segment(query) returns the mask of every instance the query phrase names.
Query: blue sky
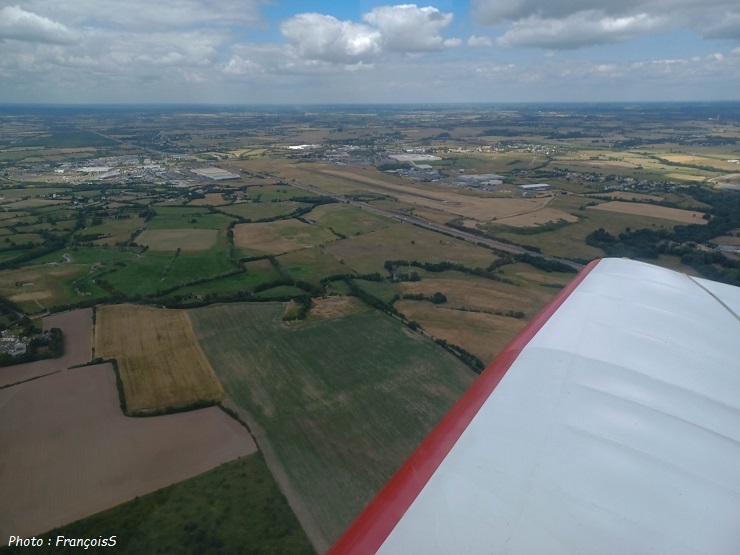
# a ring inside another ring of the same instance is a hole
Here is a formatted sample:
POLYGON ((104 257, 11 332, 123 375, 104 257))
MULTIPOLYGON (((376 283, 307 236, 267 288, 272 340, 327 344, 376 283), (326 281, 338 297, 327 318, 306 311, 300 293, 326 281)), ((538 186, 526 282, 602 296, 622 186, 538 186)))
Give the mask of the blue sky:
POLYGON ((740 100, 740 3, 733 0, 451 0, 414 4, 373 1, 187 0, 64 0, 0 1, 0 102, 89 103, 303 103, 583 101, 740 100))

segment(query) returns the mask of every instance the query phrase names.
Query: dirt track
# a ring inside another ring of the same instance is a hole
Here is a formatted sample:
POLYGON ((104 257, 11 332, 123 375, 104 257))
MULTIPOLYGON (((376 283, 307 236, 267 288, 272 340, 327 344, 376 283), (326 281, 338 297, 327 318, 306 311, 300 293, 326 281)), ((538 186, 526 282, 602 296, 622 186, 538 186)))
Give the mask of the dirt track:
POLYGON ((110 363, 67 370, 29 382, 0 390, 0 492, 0 545, 7 544, 10 534, 27 536, 43 532, 209 470, 223 463, 257 451, 249 432, 217 407, 164 416, 145 418, 128 418, 120 410, 113 371, 110 363))
POLYGON ((66 351, 62 357, 55 359, 50 359, 8 367, 0 368, 0 387, 24 381, 33 378, 53 373, 73 366, 91 361, 92 357, 92 308, 87 308, 60 313, 49 316, 43 318, 43 328, 48 329, 55 327, 62 329, 66 351))

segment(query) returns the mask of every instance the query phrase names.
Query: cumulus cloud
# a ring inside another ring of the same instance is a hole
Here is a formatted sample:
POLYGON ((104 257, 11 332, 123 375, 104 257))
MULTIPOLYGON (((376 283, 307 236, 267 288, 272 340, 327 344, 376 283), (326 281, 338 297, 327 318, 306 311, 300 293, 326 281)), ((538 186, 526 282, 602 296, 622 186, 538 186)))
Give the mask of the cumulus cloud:
POLYGON ((62 24, 32 12, 24 10, 18 6, 5 6, 0 11, 0 39, 10 39, 29 42, 36 42, 54 44, 71 44, 77 41, 76 34, 62 24))
POLYGON ((560 19, 532 16, 514 23, 497 42, 504 46, 530 46, 551 49, 570 49, 599 44, 623 41, 665 27, 667 23, 664 18, 641 13, 629 16, 617 17, 606 16, 603 12, 593 11, 582 11, 560 19))
POLYGON ((367 25, 346 21, 341 21, 332 16, 315 13, 302 13, 291 18, 281 24, 281 32, 295 47, 300 55, 307 58, 342 63, 352 63, 369 59, 381 51, 381 39, 380 32, 367 25))
POLYGON ((559 1, 537 0, 472 0, 472 11, 480 21, 490 24, 496 24, 510 20, 516 20, 535 15, 545 18, 561 18, 581 11, 596 10, 601 10, 607 13, 615 13, 632 8, 641 4, 640 0, 567 0, 559 1))
POLYGON ((729 39, 740 40, 740 6, 733 11, 726 11, 721 18, 715 17, 706 13, 697 16, 696 25, 704 37, 715 39, 729 39))
POLYGON ((252 75, 260 73, 263 71, 262 65, 250 59, 245 59, 237 54, 232 57, 223 69, 224 73, 239 76, 252 75))
POLYGON ((362 16, 362 22, 341 21, 333 16, 315 13, 304 13, 296 15, 282 23, 281 32, 294 47, 300 56, 304 58, 342 64, 368 63, 384 53, 416 53, 433 51, 462 44, 460 38, 445 39, 442 34, 452 21, 453 13, 444 13, 433 7, 419 7, 414 4, 377 7, 362 16))
POLYGON ((175 28, 180 28, 193 25, 211 25, 230 26, 235 24, 246 25, 257 25, 261 20, 260 10, 263 5, 269 4, 268 0, 160 0, 156 2, 144 0, 67 0, 63 2, 56 0, 24 0, 25 9, 32 9, 38 13, 43 13, 51 17, 62 18, 71 23, 97 26, 104 25, 125 28, 156 29, 160 32, 175 28))
POLYGON ((406 52, 422 52, 441 49, 444 45, 444 40, 441 33, 450 25, 454 17, 452 13, 444 13, 432 6, 420 7, 414 4, 376 7, 370 12, 363 15, 363 21, 372 25, 379 30, 385 48, 391 51, 406 52))
POLYGON ((490 38, 486 37, 480 37, 473 35, 469 37, 467 42, 468 46, 481 47, 492 46, 492 42, 490 38))
POLYGON ((505 32, 498 43, 508 46, 526 46, 559 49, 568 49, 600 44, 618 42, 660 31, 669 31, 681 28, 690 28, 705 38, 740 39, 740 7, 736 0, 704 0, 700 3, 690 0, 567 0, 555 2, 547 0, 472 0, 472 12, 477 20, 487 24, 504 26, 505 32))

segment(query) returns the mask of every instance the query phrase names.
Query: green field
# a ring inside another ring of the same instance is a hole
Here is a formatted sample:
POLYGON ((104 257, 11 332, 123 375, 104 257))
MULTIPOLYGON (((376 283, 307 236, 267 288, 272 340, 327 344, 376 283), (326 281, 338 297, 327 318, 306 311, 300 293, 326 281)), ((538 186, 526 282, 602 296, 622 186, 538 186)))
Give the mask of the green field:
MULTIPOLYGON (((357 279, 353 282, 369 294, 382 300, 387 303, 389 303, 393 300, 394 296, 401 294, 401 290, 397 284, 386 282, 379 282, 357 279)), ((418 269, 415 268, 410 271, 415 271, 418 269)))
POLYGON ((337 204, 329 204, 317 208, 311 213, 310 217, 326 228, 331 228, 335 233, 339 233, 348 236, 354 236, 384 228, 396 223, 395 220, 369 212, 360 208, 337 204))
POLYGON ((271 467, 314 545, 328 547, 360 511, 473 380, 475 374, 428 339, 408 331, 399 322, 374 310, 287 327, 281 320, 286 306, 281 303, 215 305, 190 311, 197 337, 229 397, 243 410, 271 467))
POLYGON ((242 203, 219 207, 220 211, 235 216, 245 218, 252 220, 258 220, 277 217, 286 215, 294 211, 298 208, 308 206, 307 204, 289 201, 282 202, 270 202, 248 203, 242 203))
POLYGON ((156 215, 152 221, 147 225, 148 230, 192 228, 199 229, 219 229, 224 225, 234 220, 231 217, 215 213, 211 213, 206 207, 194 207, 190 206, 180 207, 166 206, 168 207, 158 206, 155 209, 156 215))
POLYGON ((293 279, 305 281, 318 284, 322 278, 328 276, 348 273, 352 273, 352 270, 342 263, 334 256, 321 246, 299 250, 276 257, 276 260, 284 271, 286 271, 293 279))
POLYGON ((440 262, 448 260, 471 267, 486 267, 497 258, 490 250, 461 240, 455 239, 424 229, 406 224, 396 224, 380 230, 334 242, 326 246, 326 250, 349 267, 361 274, 383 272, 383 265, 386 260, 402 259, 423 262, 440 262))
POLYGON ((195 285, 181 287, 167 296, 203 296, 211 294, 218 295, 234 294, 240 291, 250 292, 257 286, 279 279, 280 275, 266 259, 245 264, 246 272, 233 275, 195 285))
POLYGON ((291 297, 299 297, 307 295, 304 290, 294 286, 282 285, 265 290, 258 293, 255 296, 261 299, 283 299, 291 297))
POLYGON ((295 219, 289 219, 260 223, 239 224, 234 227, 234 244, 247 256, 270 254, 277 255, 338 240, 336 235, 317 224, 312 225, 295 219))
POLYGON ((262 202, 281 201, 290 200, 295 198, 308 197, 317 197, 317 195, 304 190, 292 187, 289 185, 261 185, 259 186, 252 186, 248 187, 247 192, 248 196, 253 199, 256 198, 262 202))
MULTIPOLYGON (((109 538, 115 534, 116 545, 112 548, 77 548, 81 553, 130 555, 151 554, 183 555, 256 553, 274 555, 315 553, 271 475, 260 452, 228 463, 211 471, 54 530, 37 537, 50 540, 51 545, 33 548, 34 553, 55 554, 76 549, 54 547, 58 535, 68 538, 109 538)), ((0 552, 7 555, 26 553, 29 549, 4 547, 0 552)))
POLYGON ((91 232, 103 234, 109 236, 95 241, 96 244, 104 244, 113 245, 116 243, 127 242, 134 231, 144 226, 144 221, 140 216, 121 219, 106 218, 102 225, 90 227, 89 231, 85 229, 84 233, 89 233, 91 232))
POLYGON ((234 270, 237 266, 228 260, 223 249, 215 248, 201 252, 175 254, 149 251, 134 259, 129 260, 124 266, 105 276, 115 289, 127 295, 147 295, 179 285, 184 285, 193 280, 217 275, 234 270))

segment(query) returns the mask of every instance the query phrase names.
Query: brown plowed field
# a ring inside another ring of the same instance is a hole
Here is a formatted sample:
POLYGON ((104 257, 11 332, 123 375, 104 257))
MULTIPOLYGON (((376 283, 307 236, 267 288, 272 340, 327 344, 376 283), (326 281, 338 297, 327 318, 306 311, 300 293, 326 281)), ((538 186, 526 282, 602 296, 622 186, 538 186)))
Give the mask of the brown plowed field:
POLYGON ((223 398, 223 390, 197 342, 187 315, 184 311, 160 309, 137 305, 125 304, 98 307, 96 315, 96 356, 117 360, 126 399, 127 409, 130 413, 155 412, 170 408, 182 408, 197 402, 217 401, 223 398))
POLYGON ((43 318, 43 329, 57 327, 61 329, 64 336, 65 352, 62 357, 55 359, 50 359, 8 367, 0 368, 0 387, 20 382, 68 368, 72 366, 89 362, 92 357, 92 308, 87 308, 55 314, 43 318))
POLYGON ((256 447, 249 433, 239 424, 216 407, 172 415, 146 418, 125 417, 120 410, 113 369, 110 363, 68 370, 23 384, 0 390, 0 449, 2 464, 0 478, 0 545, 7 543, 9 534, 28 536, 40 533, 114 506, 128 500, 209 470, 223 463, 256 451, 256 447))

